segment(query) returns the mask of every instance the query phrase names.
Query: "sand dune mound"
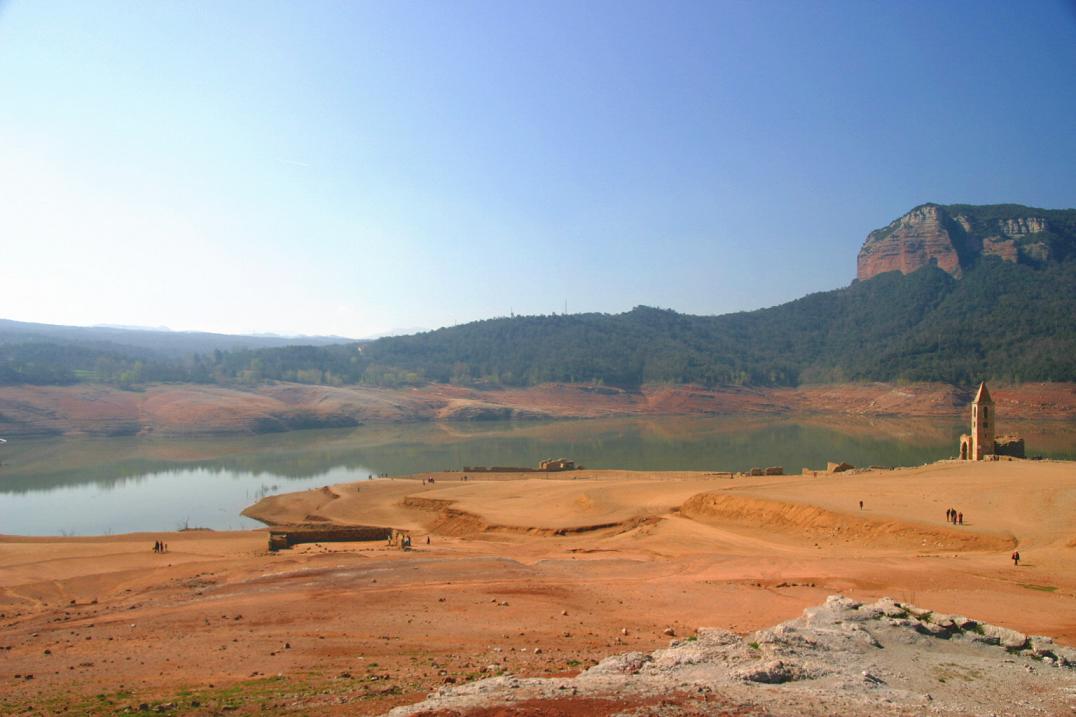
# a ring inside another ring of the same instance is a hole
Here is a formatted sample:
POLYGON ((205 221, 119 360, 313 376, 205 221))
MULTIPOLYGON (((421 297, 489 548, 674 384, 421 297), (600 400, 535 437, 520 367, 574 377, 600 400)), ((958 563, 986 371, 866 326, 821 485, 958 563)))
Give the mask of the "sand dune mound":
MULTIPOLYGON (((647 515, 630 516, 623 519, 592 523, 573 523, 566 527, 552 527, 535 525, 498 523, 478 514, 454 507, 455 501, 414 495, 403 498, 402 505, 406 508, 435 512, 436 518, 426 526, 430 531, 443 535, 459 537, 473 536, 483 533, 502 533, 550 537, 603 532, 617 533, 630 531, 640 526, 660 520, 659 516, 647 515)), ((591 505, 584 494, 574 502, 584 511, 591 505)))
POLYGON ((661 714, 670 717, 704 714, 829 715, 965 714, 1011 713, 1067 714, 1076 666, 1076 650, 1057 645, 1051 638, 1036 637, 957 616, 943 615, 885 598, 867 605, 834 594, 823 605, 806 609, 801 617, 742 637, 723 629, 701 628, 697 634, 650 653, 633 652, 611 656, 574 678, 522 678, 506 675, 455 687, 444 687, 419 704, 393 709, 388 716, 447 715, 470 717, 479 715, 626 714, 661 714), (661 712, 647 710, 659 699, 661 712))
POLYGON ((737 527, 782 535, 799 540, 808 537, 814 540, 853 542, 863 547, 880 548, 927 548, 960 551, 983 550, 995 551, 1010 549, 1016 544, 1011 536, 987 535, 933 526, 892 518, 865 518, 829 510, 816 506, 737 495, 724 492, 707 492, 691 496, 680 508, 681 515, 703 523, 723 527, 737 527))
POLYGON ((452 508, 453 501, 412 495, 404 498, 401 503, 405 508, 430 512, 434 514, 433 520, 428 523, 428 529, 437 534, 446 536, 459 537, 471 536, 484 532, 489 529, 489 524, 474 514, 452 508))

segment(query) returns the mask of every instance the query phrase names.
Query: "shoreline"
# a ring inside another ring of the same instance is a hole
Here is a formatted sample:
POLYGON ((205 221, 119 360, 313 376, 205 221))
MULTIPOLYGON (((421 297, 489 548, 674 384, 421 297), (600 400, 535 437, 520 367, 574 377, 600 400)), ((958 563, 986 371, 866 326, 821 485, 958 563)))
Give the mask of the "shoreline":
MULTIPOLYGON (((703 387, 687 385, 646 385, 637 390, 575 384, 548 384, 526 388, 477 388, 440 384, 394 389, 353 386, 339 387, 278 383, 245 388, 210 385, 154 384, 134 392, 101 385, 0 387, 0 436, 207 436, 277 433, 314 428, 343 428, 364 425, 428 422, 597 418, 643 416, 798 415, 888 417, 962 417, 972 390, 939 383, 806 385, 798 387, 703 387)), ((1006 418, 1076 420, 1076 383, 1036 383, 997 387, 993 393, 1006 418)))

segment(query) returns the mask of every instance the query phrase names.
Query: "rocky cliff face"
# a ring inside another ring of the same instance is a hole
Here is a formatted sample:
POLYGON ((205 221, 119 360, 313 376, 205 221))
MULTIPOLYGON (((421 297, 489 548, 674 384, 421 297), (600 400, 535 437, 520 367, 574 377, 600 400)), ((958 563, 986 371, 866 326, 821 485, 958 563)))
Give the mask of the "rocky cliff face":
POLYGON ((983 256, 996 256, 1005 261, 1042 264, 1076 254, 1076 210, 1045 210, 1015 205, 990 205, 986 206, 925 204, 913 209, 887 226, 870 232, 858 256, 857 276, 861 281, 889 271, 912 272, 924 266, 932 264, 957 277, 969 266, 983 256))

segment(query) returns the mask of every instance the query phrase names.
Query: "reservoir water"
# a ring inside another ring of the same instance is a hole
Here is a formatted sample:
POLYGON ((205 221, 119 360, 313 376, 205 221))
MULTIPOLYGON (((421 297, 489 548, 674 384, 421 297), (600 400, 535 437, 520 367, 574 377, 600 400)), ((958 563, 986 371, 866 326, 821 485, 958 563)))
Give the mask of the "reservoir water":
MULTIPOLYGON (((586 467, 646 470, 744 470, 752 467, 781 466, 790 474, 805 468, 824 468, 827 461, 844 461, 857 465, 908 466, 954 456, 964 421, 944 419, 880 419, 860 417, 761 418, 755 415, 716 418, 665 417, 543 422, 486 422, 409 424, 221 438, 80 438, 12 439, 0 446, 0 533, 28 535, 83 535, 202 527, 220 530, 260 527, 261 523, 240 516, 240 511, 263 496, 367 478, 371 475, 459 469, 473 465, 534 466, 542 458, 569 457, 586 467)), ((1003 430, 1025 436, 1029 455, 1076 460, 1076 422, 1008 422, 1003 430)))

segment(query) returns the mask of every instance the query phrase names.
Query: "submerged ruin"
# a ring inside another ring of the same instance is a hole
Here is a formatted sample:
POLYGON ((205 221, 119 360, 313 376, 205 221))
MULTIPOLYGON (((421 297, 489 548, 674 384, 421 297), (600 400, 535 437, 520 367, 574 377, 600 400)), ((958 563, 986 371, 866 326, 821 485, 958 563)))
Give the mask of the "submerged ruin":
POLYGON ((984 381, 980 385, 972 404, 971 433, 962 435, 960 439, 960 459, 973 461, 994 460, 1001 456, 1025 458, 1025 447, 1023 438, 1019 436, 1005 435, 995 438, 996 418, 996 409, 995 404, 984 381))

